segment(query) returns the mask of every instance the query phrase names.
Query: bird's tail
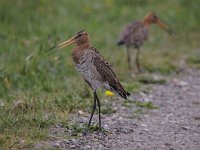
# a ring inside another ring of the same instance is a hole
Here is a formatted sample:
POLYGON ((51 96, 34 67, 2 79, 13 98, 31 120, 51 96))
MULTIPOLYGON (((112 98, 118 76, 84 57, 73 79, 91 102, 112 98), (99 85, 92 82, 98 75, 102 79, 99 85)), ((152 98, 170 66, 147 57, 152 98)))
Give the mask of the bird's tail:
POLYGON ((112 86, 111 84, 111 86, 115 92, 119 94, 122 98, 127 99, 128 96, 130 96, 130 93, 125 90, 124 89, 120 83, 119 82, 115 85, 117 86, 112 86))
POLYGON ((119 40, 117 43, 118 47, 119 46, 124 44, 124 41, 123 40, 119 40))

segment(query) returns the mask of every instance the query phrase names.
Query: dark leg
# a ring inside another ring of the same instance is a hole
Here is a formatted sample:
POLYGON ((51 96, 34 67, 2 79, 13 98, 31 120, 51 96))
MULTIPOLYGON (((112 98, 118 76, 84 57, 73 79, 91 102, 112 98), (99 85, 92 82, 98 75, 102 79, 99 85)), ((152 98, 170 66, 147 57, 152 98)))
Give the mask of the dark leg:
POLYGON ((88 131, 91 123, 92 117, 93 119, 94 112, 96 109, 96 99, 97 101, 96 96, 97 98, 96 94, 96 90, 94 93, 94 100, 93 109, 89 120, 88 127, 88 131))
POLYGON ((129 71, 131 71, 131 61, 129 48, 130 47, 126 46, 127 55, 127 59, 128 63, 129 71))
POLYGON ((139 57, 140 49, 139 48, 135 48, 137 49, 136 56, 136 63, 137 71, 140 72, 141 72, 140 66, 139 57))
POLYGON ((101 110, 100 101, 96 93, 97 92, 94 93, 97 101, 97 103, 99 110, 99 128, 101 131, 101 110))

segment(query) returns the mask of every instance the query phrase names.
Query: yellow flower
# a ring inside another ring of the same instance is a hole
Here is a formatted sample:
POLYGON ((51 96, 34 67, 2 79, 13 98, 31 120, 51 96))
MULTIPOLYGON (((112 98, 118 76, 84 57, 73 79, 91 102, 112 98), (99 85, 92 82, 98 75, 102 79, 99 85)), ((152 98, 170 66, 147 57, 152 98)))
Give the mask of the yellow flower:
POLYGON ((110 97, 114 96, 114 93, 108 90, 106 90, 105 93, 106 96, 112 96, 110 97))

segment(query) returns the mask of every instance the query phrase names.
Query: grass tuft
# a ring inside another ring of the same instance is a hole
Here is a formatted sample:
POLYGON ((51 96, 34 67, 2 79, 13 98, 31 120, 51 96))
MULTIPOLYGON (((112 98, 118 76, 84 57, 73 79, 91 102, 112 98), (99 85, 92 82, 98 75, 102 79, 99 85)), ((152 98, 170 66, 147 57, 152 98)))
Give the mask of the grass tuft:
POLYGON ((200 57, 198 54, 197 56, 193 56, 189 58, 186 60, 189 65, 192 65, 198 68, 200 68, 200 57))
POLYGON ((166 82, 166 80, 164 79, 154 79, 151 77, 145 76, 147 77, 144 76, 139 78, 139 82, 143 83, 144 84, 165 84, 166 82))
POLYGON ((155 106, 154 105, 152 102, 144 102, 138 101, 134 101, 134 104, 139 107, 149 109, 156 109, 159 107, 155 106))

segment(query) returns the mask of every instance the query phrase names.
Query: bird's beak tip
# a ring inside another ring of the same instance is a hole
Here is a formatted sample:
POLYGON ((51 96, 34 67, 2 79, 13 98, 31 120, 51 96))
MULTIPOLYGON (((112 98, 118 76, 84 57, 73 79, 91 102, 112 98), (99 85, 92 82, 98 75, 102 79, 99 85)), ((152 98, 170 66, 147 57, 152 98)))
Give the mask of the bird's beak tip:
POLYGON ((175 33, 170 27, 160 20, 159 21, 158 19, 157 24, 163 29, 171 36, 175 35, 175 33))
POLYGON ((73 37, 64 42, 52 47, 45 51, 46 52, 52 51, 53 49, 57 49, 56 50, 48 54, 49 55, 50 55, 56 52, 57 51, 62 49, 71 44, 75 43, 75 38, 73 37))
POLYGON ((47 52, 52 50, 57 47, 55 46, 54 46, 44 51, 47 52))

